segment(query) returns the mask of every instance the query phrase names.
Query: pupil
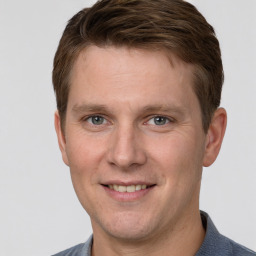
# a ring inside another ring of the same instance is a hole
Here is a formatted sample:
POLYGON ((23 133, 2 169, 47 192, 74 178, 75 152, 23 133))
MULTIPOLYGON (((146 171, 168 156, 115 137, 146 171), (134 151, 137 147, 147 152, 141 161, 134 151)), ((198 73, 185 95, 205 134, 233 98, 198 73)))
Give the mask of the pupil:
POLYGON ((96 125, 102 124, 103 122, 103 118, 99 116, 96 116, 92 117, 92 123, 96 125))
POLYGON ((164 117, 155 117, 154 120, 156 125, 164 125, 166 122, 166 118, 164 117))

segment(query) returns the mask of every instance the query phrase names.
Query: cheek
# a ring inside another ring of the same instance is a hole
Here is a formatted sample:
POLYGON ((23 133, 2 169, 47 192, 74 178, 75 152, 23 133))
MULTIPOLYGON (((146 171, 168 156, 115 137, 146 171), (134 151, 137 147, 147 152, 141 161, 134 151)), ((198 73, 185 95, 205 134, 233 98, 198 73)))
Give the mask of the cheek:
POLYGON ((67 155, 70 165, 71 176, 73 176, 73 179, 79 181, 80 184, 84 182, 94 184, 96 180, 97 171, 101 163, 104 156, 104 148, 102 140, 93 138, 88 136, 79 136, 73 135, 75 136, 70 136, 69 140, 67 140, 67 155))
POLYGON ((93 133, 90 137, 88 134, 87 136, 85 132, 81 131, 75 131, 77 132, 70 133, 68 137, 67 138, 66 146, 67 150, 67 154, 72 163, 81 165, 84 162, 88 162, 91 158, 92 160, 98 157, 101 153, 104 147, 103 146, 104 144, 102 138, 97 138, 93 133))
POLYGON ((177 136, 171 136, 151 145, 151 156, 152 160, 160 166, 162 171, 163 176, 166 176, 167 181, 172 183, 177 182, 188 182, 192 180, 190 179, 200 178, 202 168, 203 154, 203 143, 198 139, 194 139, 197 137, 190 136, 186 136, 182 134, 175 135, 177 136), (160 145, 157 147, 154 145, 160 145))
POLYGON ((73 185, 74 189, 81 204, 87 212, 93 212, 93 205, 97 205, 98 200, 96 195, 94 192, 98 185, 98 175, 100 167, 100 163, 102 158, 103 153, 102 148, 102 144, 97 142, 97 140, 89 138, 85 138, 82 136, 71 136, 67 142, 67 154, 70 165, 70 170, 71 178, 73 185))

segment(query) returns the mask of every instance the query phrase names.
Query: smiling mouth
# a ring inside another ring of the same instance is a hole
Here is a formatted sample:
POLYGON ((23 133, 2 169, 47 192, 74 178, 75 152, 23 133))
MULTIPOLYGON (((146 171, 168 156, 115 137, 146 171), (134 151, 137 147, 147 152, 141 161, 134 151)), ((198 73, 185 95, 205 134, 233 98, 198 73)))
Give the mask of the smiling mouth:
POLYGON ((144 184, 138 185, 131 185, 127 186, 114 184, 109 184, 111 185, 105 185, 103 186, 107 187, 112 190, 123 193, 131 193, 142 190, 145 190, 154 186, 156 185, 149 185, 149 186, 144 184))

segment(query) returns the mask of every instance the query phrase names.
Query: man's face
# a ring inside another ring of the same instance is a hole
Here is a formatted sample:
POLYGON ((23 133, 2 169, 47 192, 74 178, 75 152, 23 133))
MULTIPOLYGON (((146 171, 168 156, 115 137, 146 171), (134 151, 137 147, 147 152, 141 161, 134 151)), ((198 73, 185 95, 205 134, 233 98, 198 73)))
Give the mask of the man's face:
POLYGON ((92 46, 80 54, 74 66, 71 78, 71 86, 68 102, 64 137, 59 133, 59 139, 64 160, 66 164, 70 166, 72 181, 79 200, 91 218, 94 233, 101 233, 124 239, 143 239, 156 236, 165 230, 172 230, 186 225, 186 220, 198 211, 198 201, 202 168, 206 145, 206 136, 203 130, 199 103, 192 89, 192 66, 184 63, 174 56, 168 58, 164 52, 111 47, 103 48, 92 46))

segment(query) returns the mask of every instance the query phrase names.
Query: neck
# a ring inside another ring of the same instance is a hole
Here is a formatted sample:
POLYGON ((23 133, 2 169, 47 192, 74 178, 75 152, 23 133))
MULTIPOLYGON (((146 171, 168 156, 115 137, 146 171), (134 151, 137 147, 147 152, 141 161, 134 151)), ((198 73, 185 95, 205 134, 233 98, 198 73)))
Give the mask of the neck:
POLYGON ((102 255, 107 256, 156 256, 160 255, 167 256, 178 256, 195 255, 199 249, 203 241, 205 235, 205 231, 203 227, 199 210, 193 214, 180 218, 178 225, 163 232, 160 234, 156 234, 155 236, 143 241, 124 241, 108 235, 101 232, 95 232, 98 230, 94 230, 94 236, 92 251, 92 256, 98 256, 102 255))

